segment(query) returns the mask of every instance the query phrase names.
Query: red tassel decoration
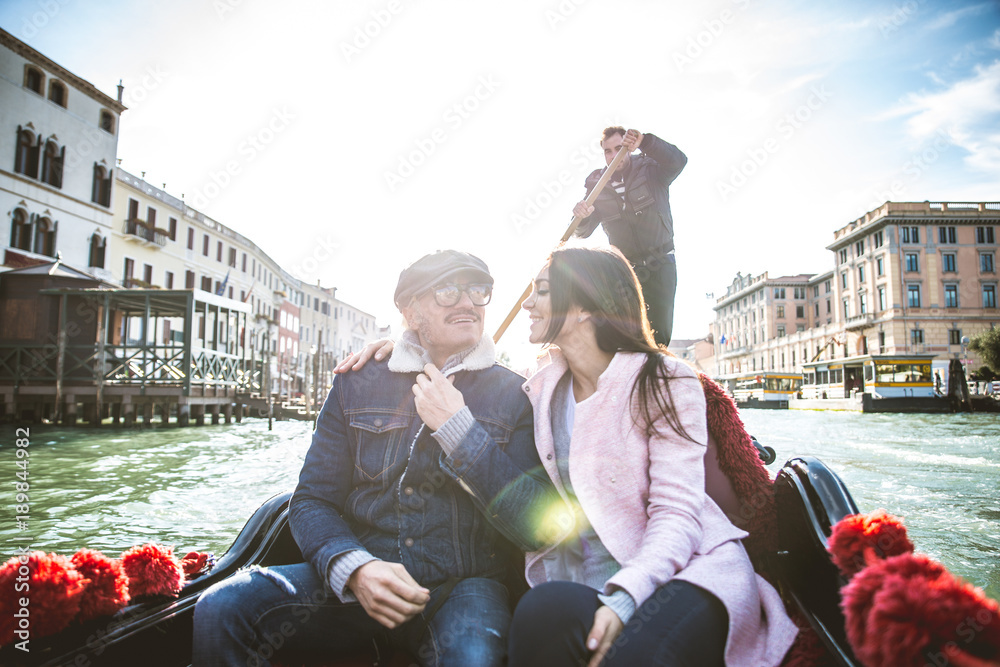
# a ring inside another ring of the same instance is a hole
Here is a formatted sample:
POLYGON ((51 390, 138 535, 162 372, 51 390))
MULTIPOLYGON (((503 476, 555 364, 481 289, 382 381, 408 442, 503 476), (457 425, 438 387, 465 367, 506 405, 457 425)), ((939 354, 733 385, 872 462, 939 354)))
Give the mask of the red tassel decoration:
POLYGON ((851 515, 838 522, 833 528, 827 545, 834 563, 846 578, 850 578, 870 564, 894 556, 912 552, 915 548, 907 535, 906 529, 899 518, 889 514, 882 508, 868 514, 851 515))
POLYGON ((122 554, 121 563, 128 577, 128 587, 132 598, 162 595, 176 597, 182 588, 185 579, 182 566, 173 555, 172 549, 151 543, 131 548, 122 554))
POLYGON ((78 620, 82 622, 101 617, 112 615, 127 604, 130 598, 127 578, 120 561, 108 557, 101 552, 88 549, 80 549, 71 559, 74 566, 89 582, 85 587, 81 600, 78 620))
POLYGON ((81 599, 86 581, 82 575, 74 569, 69 559, 53 553, 47 554, 41 551, 32 551, 23 564, 17 557, 9 559, 0 569, 0 589, 3 593, 0 597, 0 646, 15 643, 15 630, 22 629, 21 618, 14 615, 27 609, 27 621, 30 632, 30 638, 34 639, 58 633, 69 625, 80 609, 81 599), (21 597, 29 601, 27 606, 21 605, 21 597))

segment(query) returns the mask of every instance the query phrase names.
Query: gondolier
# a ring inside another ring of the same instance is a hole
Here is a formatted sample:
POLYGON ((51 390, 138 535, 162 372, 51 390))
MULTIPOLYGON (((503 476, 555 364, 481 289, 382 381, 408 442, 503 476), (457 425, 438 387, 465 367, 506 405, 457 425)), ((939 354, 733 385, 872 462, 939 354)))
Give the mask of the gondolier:
MULTIPOLYGON (((617 247, 632 264, 641 284, 649 318, 656 342, 666 346, 671 338, 676 280, 672 217, 669 202, 669 186, 685 167, 688 158, 677 147, 651 134, 616 126, 604 129, 601 143, 608 165, 623 145, 627 151, 640 150, 639 156, 626 155, 611 178, 610 186, 601 191, 592 206, 581 200, 574 208, 573 214, 584 219, 576 230, 576 235, 587 239, 600 224, 604 229, 611 244, 617 247)), ((586 181, 587 192, 591 191, 605 170, 599 169, 590 174, 586 181)))

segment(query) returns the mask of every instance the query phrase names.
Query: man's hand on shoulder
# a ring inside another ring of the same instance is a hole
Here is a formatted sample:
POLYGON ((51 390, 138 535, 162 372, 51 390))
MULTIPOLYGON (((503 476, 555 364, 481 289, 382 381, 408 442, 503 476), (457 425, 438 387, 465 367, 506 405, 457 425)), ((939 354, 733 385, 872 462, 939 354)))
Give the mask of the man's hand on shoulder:
POLYGON ((424 609, 429 599, 429 590, 419 585, 410 575, 402 564, 377 560, 369 562, 355 570, 347 581, 349 587, 370 617, 386 627, 392 629, 416 616, 424 609))
POLYGON ((644 137, 644 134, 634 129, 628 129, 622 142, 623 146, 630 152, 638 149, 644 137))

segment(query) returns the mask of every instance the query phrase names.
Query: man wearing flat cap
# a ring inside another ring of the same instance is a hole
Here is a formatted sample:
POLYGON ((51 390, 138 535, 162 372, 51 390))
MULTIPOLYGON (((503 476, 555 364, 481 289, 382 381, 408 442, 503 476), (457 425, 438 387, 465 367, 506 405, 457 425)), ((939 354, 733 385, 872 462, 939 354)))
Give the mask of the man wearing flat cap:
POLYGON ((493 341, 484 334, 484 315, 494 284, 485 262, 470 254, 448 250, 426 255, 401 272, 394 298, 408 325, 389 359, 337 377, 324 405, 290 505, 290 526, 307 563, 244 572, 205 592, 195 612, 194 665, 269 665, 277 635, 285 649, 333 658, 375 645, 407 650, 421 665, 501 665, 505 656, 510 610, 506 580, 523 569, 522 551, 537 550, 557 534, 547 513, 562 506, 540 465, 533 439, 532 410, 520 387, 524 378, 495 363, 493 341))

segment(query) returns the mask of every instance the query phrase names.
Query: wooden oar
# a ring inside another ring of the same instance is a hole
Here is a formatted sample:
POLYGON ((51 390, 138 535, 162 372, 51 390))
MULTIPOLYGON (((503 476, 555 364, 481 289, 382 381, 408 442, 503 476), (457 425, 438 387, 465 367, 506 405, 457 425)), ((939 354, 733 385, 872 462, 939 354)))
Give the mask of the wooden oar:
MULTIPOLYGON (((592 205, 617 168, 620 163, 629 152, 623 144, 607 168, 585 200, 588 205, 592 205)), ((529 283, 513 306, 507 316, 494 335, 493 342, 497 344, 519 311, 522 303, 530 294, 532 289, 532 282, 529 283)), ((583 218, 575 215, 556 247, 561 246, 573 235, 583 218)))

